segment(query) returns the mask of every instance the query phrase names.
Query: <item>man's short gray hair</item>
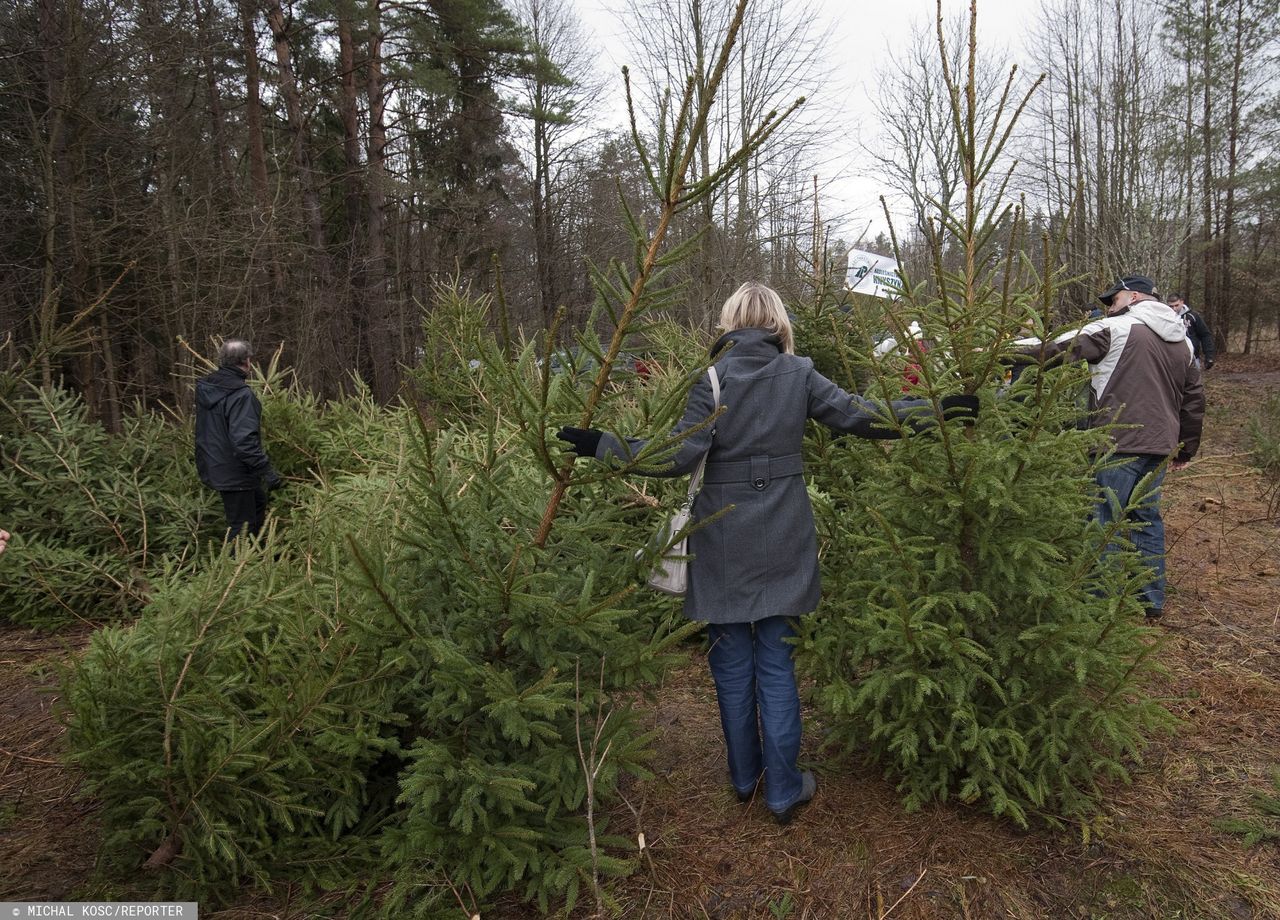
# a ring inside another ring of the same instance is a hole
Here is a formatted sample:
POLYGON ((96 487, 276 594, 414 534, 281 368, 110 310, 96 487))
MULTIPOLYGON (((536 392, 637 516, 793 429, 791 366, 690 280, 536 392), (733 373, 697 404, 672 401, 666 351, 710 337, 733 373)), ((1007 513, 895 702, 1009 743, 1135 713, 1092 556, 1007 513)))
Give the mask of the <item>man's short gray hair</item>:
POLYGON ((252 347, 247 341, 233 338, 225 340, 218 349, 218 364, 223 367, 242 367, 253 355, 252 347))

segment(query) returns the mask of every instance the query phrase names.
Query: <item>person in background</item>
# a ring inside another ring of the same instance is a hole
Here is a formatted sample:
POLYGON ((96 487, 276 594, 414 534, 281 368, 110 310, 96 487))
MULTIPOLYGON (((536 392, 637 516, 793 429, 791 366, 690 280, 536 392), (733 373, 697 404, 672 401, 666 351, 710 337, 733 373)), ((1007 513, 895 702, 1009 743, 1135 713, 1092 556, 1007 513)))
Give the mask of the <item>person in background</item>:
POLYGON ((11 538, 11 534, 3 529, 0 529, 0 554, 3 554, 7 547, 8 543, 11 538))
POLYGON ((878 360, 885 359, 892 354, 897 355, 903 364, 901 393, 906 393, 920 382, 921 360, 932 349, 932 343, 924 338, 924 334, 918 321, 912 321, 906 330, 910 338, 905 346, 900 347, 897 338, 891 334, 887 334, 873 347, 872 356, 878 360))
MULTIPOLYGON (((814 369, 813 360, 795 355, 792 326, 778 293, 759 283, 746 283, 725 301, 720 318, 721 337, 711 348, 723 410, 713 426, 704 424, 717 408, 708 374, 690 389, 684 414, 672 434, 696 429, 682 441, 670 467, 652 475, 679 476, 691 472, 706 453, 705 477, 692 509, 694 520, 705 519, 731 505, 733 510, 689 535, 689 579, 683 607, 687 618, 708 623, 709 665, 716 689, 732 786, 743 804, 751 800, 763 780, 766 805, 781 825, 816 794, 816 779, 798 766, 802 725, 790 640, 795 634, 795 617, 815 611, 821 594, 815 523, 803 475, 802 446, 807 420, 813 418, 838 433, 873 439, 900 437, 904 419, 912 430, 937 426, 926 400, 898 400, 888 406, 847 393, 814 369)), ((575 455, 610 462, 629 462, 645 447, 645 440, 618 438, 601 430, 564 427, 557 433, 575 455)), ((977 397, 959 394, 940 401, 945 417, 973 418, 977 411, 977 397)))
POLYGON ((1188 336, 1194 348, 1198 365, 1205 370, 1211 369, 1214 363, 1214 346, 1212 334, 1201 315, 1189 308, 1182 295, 1175 293, 1169 296, 1168 304, 1182 319, 1187 330, 1188 336))
POLYGON ((1204 401, 1202 381, 1185 325, 1168 305, 1159 301, 1152 278, 1136 274, 1124 276, 1098 297, 1108 314, 1048 343, 1024 346, 1022 352, 1046 360, 1059 357, 1087 361, 1091 369, 1090 423, 1095 426, 1114 424, 1110 430, 1114 453, 1096 475, 1101 494, 1095 514, 1105 527, 1123 513, 1137 525, 1131 539, 1151 570, 1151 579, 1143 589, 1146 618, 1154 620, 1162 616, 1165 597, 1164 528, 1159 504, 1165 459, 1173 457, 1168 470, 1182 470, 1198 450, 1203 421, 1204 401), (1153 476, 1146 496, 1137 508, 1129 509, 1135 488, 1146 476, 1153 476))
POLYGON ((222 496, 227 523, 226 539, 232 540, 242 532, 256 538, 264 523, 268 492, 280 488, 285 482, 271 463, 261 443, 261 403, 247 382, 252 360, 252 349, 247 341, 229 338, 221 344, 218 355, 219 368, 196 383, 195 461, 201 481, 222 496))

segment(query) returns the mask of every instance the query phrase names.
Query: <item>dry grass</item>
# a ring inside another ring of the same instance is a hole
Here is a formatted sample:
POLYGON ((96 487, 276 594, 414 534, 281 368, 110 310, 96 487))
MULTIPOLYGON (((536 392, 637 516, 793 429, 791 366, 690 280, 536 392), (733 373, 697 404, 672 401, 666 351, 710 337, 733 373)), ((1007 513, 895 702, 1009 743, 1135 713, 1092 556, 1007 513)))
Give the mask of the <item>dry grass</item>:
MULTIPOLYGON (((1269 771, 1280 763, 1280 522, 1269 517, 1265 483, 1249 468, 1241 433, 1244 415, 1266 390, 1280 387, 1280 353, 1222 359, 1209 376, 1210 409, 1202 456, 1186 471, 1169 477, 1166 493, 1171 591, 1161 658, 1168 670, 1158 689, 1184 725, 1176 735, 1154 742, 1131 785, 1114 788, 1086 843, 1081 832, 1023 831, 964 807, 943 804, 913 815, 904 813, 891 782, 867 765, 815 759, 823 730, 810 719, 805 746, 821 779, 817 799, 787 829, 775 826, 761 802, 739 806, 728 785, 714 696, 702 656, 693 650, 646 711, 660 738, 652 781, 625 786, 626 801, 610 813, 610 832, 633 836, 643 831, 648 845, 634 875, 610 888, 621 917, 705 920, 997 918, 1225 918, 1229 920, 1280 918, 1280 851, 1269 843, 1247 849, 1237 837, 1214 830, 1217 819, 1248 816, 1251 791, 1267 787, 1269 771)), ((62 740, 33 664, 63 654, 63 640, 0 632, 0 691, 11 701, 0 721, 0 897, 66 897, 89 878, 96 835, 92 809, 72 796, 76 779, 56 764, 62 740)), ((217 914, 221 917, 326 916, 326 909, 254 902, 252 907, 217 914)), ((506 906, 486 917, 528 917, 527 909, 506 906)))

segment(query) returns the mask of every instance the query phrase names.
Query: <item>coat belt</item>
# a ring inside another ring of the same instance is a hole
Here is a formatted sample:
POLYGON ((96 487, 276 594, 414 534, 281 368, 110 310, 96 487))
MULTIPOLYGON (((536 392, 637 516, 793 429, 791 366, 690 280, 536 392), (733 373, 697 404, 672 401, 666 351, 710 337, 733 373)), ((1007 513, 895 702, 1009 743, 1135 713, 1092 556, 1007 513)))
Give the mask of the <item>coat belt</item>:
POLYGON ((773 479, 801 475, 803 471, 803 456, 799 453, 780 457, 754 456, 748 460, 737 461, 707 462, 704 483, 717 484, 747 482, 758 490, 765 490, 773 479))

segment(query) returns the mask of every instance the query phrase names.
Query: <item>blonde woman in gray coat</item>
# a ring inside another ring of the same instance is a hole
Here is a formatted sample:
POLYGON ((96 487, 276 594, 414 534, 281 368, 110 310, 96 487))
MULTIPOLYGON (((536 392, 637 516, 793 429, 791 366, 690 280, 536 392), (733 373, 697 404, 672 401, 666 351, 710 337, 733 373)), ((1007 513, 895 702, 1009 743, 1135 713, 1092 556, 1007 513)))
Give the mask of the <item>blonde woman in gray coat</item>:
MULTIPOLYGON (((724 304, 719 322, 724 333, 712 348, 724 410, 714 425, 694 432, 682 442, 671 466, 658 475, 675 476, 690 473, 708 450, 704 482, 692 509, 696 521, 732 505, 732 510, 689 536, 690 568, 683 612, 691 619, 708 623, 710 669, 715 684, 732 784, 741 802, 749 802, 763 779, 766 805, 783 825, 816 793, 816 779, 797 765, 801 736, 801 716, 790 642, 796 617, 814 611, 821 595, 815 524, 803 476, 802 443, 807 419, 816 419, 837 433, 867 438, 897 438, 902 433, 883 405, 847 393, 815 370, 812 360, 795 355, 791 324, 779 295, 763 284, 745 283, 724 304)), ((591 429, 563 428, 559 434, 575 454, 609 462, 629 462, 647 443, 591 429)), ((673 434, 696 427, 716 411, 710 380, 705 376, 691 389, 685 411, 673 434)), ((932 412, 927 400, 894 401, 893 415, 916 429, 933 423, 914 421, 915 414, 932 412)), ((946 416, 976 414, 976 397, 944 398, 946 416)))

